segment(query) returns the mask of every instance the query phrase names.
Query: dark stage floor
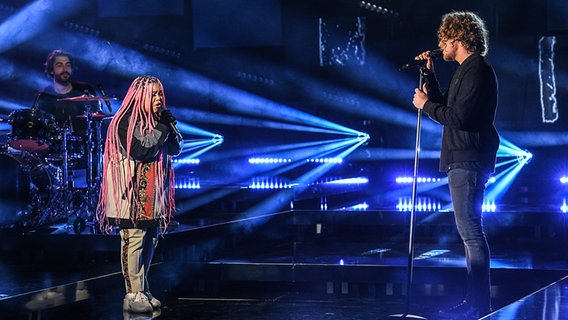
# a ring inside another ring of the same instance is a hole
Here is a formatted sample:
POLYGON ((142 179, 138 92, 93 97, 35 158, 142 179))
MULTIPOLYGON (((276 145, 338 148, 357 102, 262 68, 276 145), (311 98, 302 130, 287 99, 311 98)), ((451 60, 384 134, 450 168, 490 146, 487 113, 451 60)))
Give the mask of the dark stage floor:
MULTIPOLYGON (((257 217, 205 220, 179 217, 181 224, 162 238, 149 281, 154 295, 162 299, 163 307, 150 316, 122 313, 123 286, 118 257, 119 240, 117 235, 91 234, 88 229, 82 233, 64 232, 64 226, 25 234, 4 228, 1 235, 0 292, 0 313, 2 319, 326 319, 383 319, 390 315, 408 312, 431 319, 437 319, 437 310, 460 301, 465 276, 463 250, 452 229, 448 213, 419 215, 416 239, 412 294, 410 308, 406 310, 407 249, 404 213, 383 211, 349 212, 286 211, 257 217)), ((494 312, 485 319, 561 319, 568 311, 568 261, 566 253, 563 216, 541 212, 502 212, 486 217, 492 226, 488 230, 492 251, 492 291, 494 312), (500 226, 506 219, 507 227, 500 226)))

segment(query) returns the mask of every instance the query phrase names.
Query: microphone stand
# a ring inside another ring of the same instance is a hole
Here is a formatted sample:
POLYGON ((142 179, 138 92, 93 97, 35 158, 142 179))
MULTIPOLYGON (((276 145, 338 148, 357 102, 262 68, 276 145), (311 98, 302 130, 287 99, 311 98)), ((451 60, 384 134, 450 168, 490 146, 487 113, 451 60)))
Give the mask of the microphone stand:
MULTIPOLYGON (((426 320, 427 318, 415 315, 409 313, 413 280, 414 241, 416 217, 415 209, 416 205, 417 183, 419 156, 421 132, 422 109, 417 109, 416 140, 414 162, 414 168, 412 190, 411 206, 410 225, 408 246, 407 287, 405 308, 405 312, 401 314, 388 315, 387 319, 422 319, 426 320)), ((419 89, 422 90, 425 80, 425 63, 420 63, 420 72, 419 89)))

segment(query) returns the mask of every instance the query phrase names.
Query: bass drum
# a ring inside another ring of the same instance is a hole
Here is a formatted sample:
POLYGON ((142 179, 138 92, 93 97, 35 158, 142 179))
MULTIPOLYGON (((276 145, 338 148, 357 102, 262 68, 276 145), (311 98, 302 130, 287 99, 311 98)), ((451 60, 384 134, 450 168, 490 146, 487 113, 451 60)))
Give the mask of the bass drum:
POLYGON ((53 115, 47 113, 35 108, 23 109, 13 111, 9 116, 8 121, 11 125, 12 129, 9 140, 10 146, 16 149, 31 152, 38 152, 47 151, 49 148, 49 143, 48 139, 55 124, 53 115))
POLYGON ((10 148, 3 148, 0 152, 0 167, 3 173, 0 182, 0 204, 2 208, 0 215, 0 225, 6 227, 18 227, 16 226, 29 227, 38 226, 51 216, 51 213, 46 214, 49 210, 57 188, 61 183, 61 170, 51 165, 45 163, 34 154, 10 148))

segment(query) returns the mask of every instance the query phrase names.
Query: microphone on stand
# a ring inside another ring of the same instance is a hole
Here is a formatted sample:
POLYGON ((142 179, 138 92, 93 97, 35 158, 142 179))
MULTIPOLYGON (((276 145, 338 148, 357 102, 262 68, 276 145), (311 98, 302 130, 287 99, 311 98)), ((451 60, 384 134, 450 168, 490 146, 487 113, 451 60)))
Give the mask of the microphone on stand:
MULTIPOLYGON (((106 95, 103 88, 102 84, 99 83, 98 86, 98 88, 102 96, 102 97, 106 97, 106 95)), ((110 112, 112 113, 112 108, 109 100, 104 100, 110 112)))
MULTIPOLYGON (((175 133, 178 139, 178 141, 183 141, 183 137, 178 128, 177 127, 175 122, 169 122, 170 129, 175 133)), ((160 117, 161 116, 162 111, 166 109, 164 107, 160 107, 159 112, 160 117)))
MULTIPOLYGON (((426 62, 426 60, 414 60, 402 66, 401 66, 399 70, 404 70, 415 66, 419 66, 426 62)), ((430 50, 430 56, 432 59, 436 59, 442 55, 442 50, 440 49, 436 49, 434 50, 430 50)))

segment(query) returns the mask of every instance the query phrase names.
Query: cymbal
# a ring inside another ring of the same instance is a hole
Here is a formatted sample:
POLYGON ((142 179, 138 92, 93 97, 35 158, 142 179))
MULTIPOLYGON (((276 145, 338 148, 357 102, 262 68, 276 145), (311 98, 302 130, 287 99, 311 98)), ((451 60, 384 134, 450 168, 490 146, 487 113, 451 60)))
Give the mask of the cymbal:
POLYGON ((112 97, 100 97, 92 96, 84 94, 84 95, 74 97, 62 98, 57 100, 60 101, 66 101, 81 102, 100 101, 116 100, 116 98, 112 97))
MULTIPOLYGON (((111 114, 107 114, 100 112, 96 112, 92 114, 92 119, 99 120, 108 119, 113 117, 115 115, 111 114)), ((79 118, 87 118, 87 115, 80 115, 76 117, 79 118)))

